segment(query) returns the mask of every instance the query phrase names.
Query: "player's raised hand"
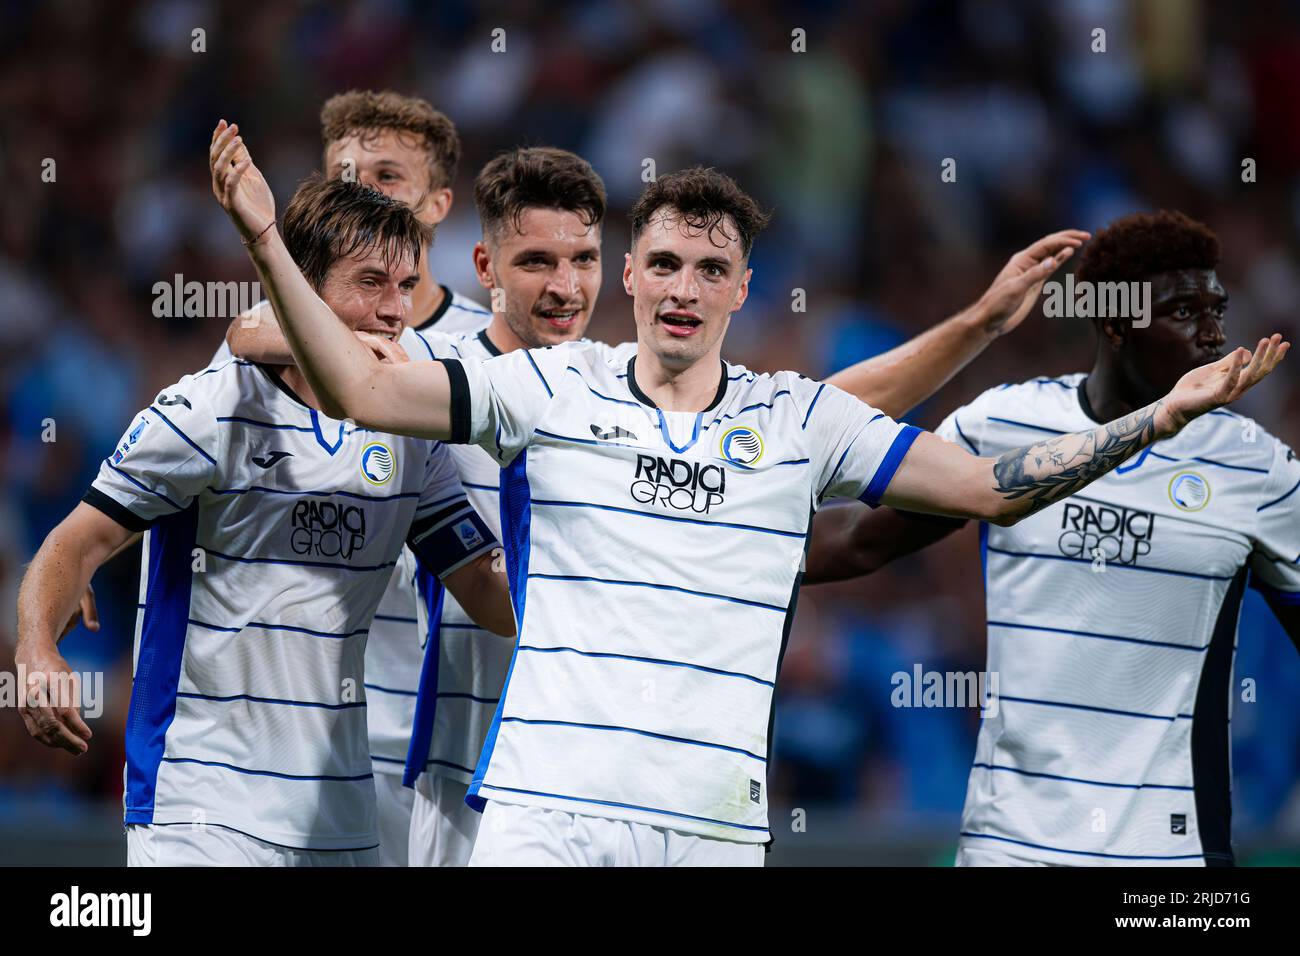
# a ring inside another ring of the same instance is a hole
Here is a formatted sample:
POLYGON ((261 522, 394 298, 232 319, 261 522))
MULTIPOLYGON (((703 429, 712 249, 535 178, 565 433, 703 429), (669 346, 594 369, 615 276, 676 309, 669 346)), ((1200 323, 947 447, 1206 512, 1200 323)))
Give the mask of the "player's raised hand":
POLYGON ((210 145, 210 164, 214 194, 240 232, 246 244, 262 234, 275 219, 274 199, 270 189, 238 133, 238 126, 221 119, 215 128, 210 145))
POLYGON ((1179 430, 1194 418, 1234 401, 1272 372, 1279 364, 1289 349, 1290 343, 1283 340, 1279 333, 1260 341, 1254 351, 1241 347, 1219 360, 1193 370, 1181 378, 1162 403, 1161 412, 1169 417, 1164 421, 1157 421, 1157 427, 1166 434, 1179 430))
POLYGON ((1088 232, 1070 229, 1057 232, 1044 237, 1012 256, 979 301, 978 309, 986 331, 993 336, 1002 335, 1014 330, 1024 319, 1034 305, 1045 281, 1091 236, 1088 232))
POLYGON ((46 746, 61 748, 77 756, 88 751, 92 732, 81 716, 78 707, 80 699, 80 682, 56 647, 52 643, 34 650, 20 646, 15 662, 25 670, 26 686, 22 688, 19 713, 30 735, 46 746))

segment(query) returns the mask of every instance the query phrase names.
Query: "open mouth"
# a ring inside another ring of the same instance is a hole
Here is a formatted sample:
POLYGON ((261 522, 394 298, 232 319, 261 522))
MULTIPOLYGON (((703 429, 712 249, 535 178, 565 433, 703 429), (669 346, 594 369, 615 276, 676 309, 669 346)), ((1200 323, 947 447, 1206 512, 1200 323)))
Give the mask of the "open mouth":
POLYGON ((667 312, 659 315, 659 320, 665 327, 669 334, 680 337, 686 337, 694 334, 702 324, 702 320, 697 316, 691 313, 679 312, 667 312))
POLYGON ((574 308, 554 309, 542 310, 537 313, 543 320, 556 329, 562 330, 570 328, 581 310, 574 308))

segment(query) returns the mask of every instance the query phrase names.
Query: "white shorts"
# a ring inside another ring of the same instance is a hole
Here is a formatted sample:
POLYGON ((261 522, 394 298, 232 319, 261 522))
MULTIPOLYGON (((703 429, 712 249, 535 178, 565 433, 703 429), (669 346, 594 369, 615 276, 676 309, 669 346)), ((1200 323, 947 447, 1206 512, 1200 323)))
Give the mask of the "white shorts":
POLYGON ((446 776, 424 773, 417 779, 409 829, 409 865, 425 867, 462 867, 468 865, 482 815, 470 808, 465 802, 468 785, 446 776))
POLYGON ((402 786, 402 777, 400 773, 396 774, 376 771, 374 775, 377 803, 377 825, 380 843, 377 853, 380 866, 393 867, 404 867, 408 865, 407 856, 414 790, 402 786))
POLYGON ((764 845, 725 841, 627 821, 607 819, 530 806, 507 804, 492 799, 487 804, 469 865, 474 866, 684 866, 751 867, 764 865, 764 845))
POLYGON ((301 850, 268 843, 231 829, 214 825, 199 827, 182 824, 170 826, 127 825, 127 866, 132 867, 165 867, 238 866, 279 867, 370 866, 378 865, 377 849, 330 851, 301 850))

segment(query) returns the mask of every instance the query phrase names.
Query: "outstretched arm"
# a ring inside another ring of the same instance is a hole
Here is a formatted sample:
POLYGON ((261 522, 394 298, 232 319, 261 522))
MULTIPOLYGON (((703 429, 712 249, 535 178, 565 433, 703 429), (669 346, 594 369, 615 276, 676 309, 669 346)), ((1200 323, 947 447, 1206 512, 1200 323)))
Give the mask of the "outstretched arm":
POLYGON ((66 626, 82 602, 96 569, 134 539, 133 533, 83 501, 50 533, 28 568, 20 587, 17 610, 18 634, 15 663, 26 671, 27 686, 21 689, 19 712, 29 733, 41 743, 77 754, 87 752, 91 732, 78 712, 75 676, 58 650, 58 643, 70 628, 66 626))
POLYGON ((226 342, 232 353, 239 358, 270 365, 294 365, 293 354, 285 337, 279 326, 270 302, 261 302, 233 319, 226 333, 226 342))
POLYGON ((234 127, 222 120, 215 129, 209 154, 215 195, 241 234, 299 368, 303 371, 327 414, 378 430, 424 438, 447 439, 451 433, 450 387, 445 366, 436 362, 400 364, 383 363, 343 325, 306 280, 288 252, 275 224, 274 198, 234 127))
POLYGON ((1019 327, 1035 303, 1045 281, 1090 235, 1080 230, 1064 230, 1047 236, 1015 254, 977 302, 929 330, 887 352, 855 364, 832 375, 825 380, 896 419, 928 399, 997 338, 1019 327))
POLYGON ((1194 418, 1237 399, 1276 367, 1290 346, 1277 335, 1260 342, 1253 354, 1241 347, 1223 359, 1187 373, 1164 398, 1109 424, 1008 451, 997 459, 974 457, 931 433, 921 433, 905 457, 880 501, 901 509, 961 517, 973 517, 1007 527, 1065 497, 1074 494, 1154 442, 1174 435, 1194 418))

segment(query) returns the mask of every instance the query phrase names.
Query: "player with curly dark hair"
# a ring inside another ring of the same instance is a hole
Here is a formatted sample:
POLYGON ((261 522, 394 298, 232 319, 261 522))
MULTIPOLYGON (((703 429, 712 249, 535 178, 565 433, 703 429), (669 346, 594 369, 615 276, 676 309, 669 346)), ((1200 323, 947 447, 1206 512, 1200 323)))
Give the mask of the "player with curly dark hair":
MULTIPOLYGON (((997 687, 995 700, 986 700, 962 823, 958 865, 1232 865, 1228 713, 1238 614, 1247 578, 1265 597, 1290 637, 1300 646, 1300 464, 1293 451, 1242 416, 1218 409, 1175 438, 1157 442, 1088 489, 1011 528, 981 526, 988 620, 988 685, 997 687)), ((1134 411, 1160 396, 1188 371, 1225 353, 1227 295, 1216 273, 1220 244, 1211 229, 1179 212, 1124 216, 1085 245, 1074 283, 1149 282, 1149 326, 1115 316, 1096 319, 1097 347, 1091 372, 995 387, 947 417, 938 434, 978 455, 997 455, 1032 436, 1059 434, 1134 411)), ((806 584, 853 578, 935 541, 965 523, 850 505, 826 510, 817 516, 806 584)))

